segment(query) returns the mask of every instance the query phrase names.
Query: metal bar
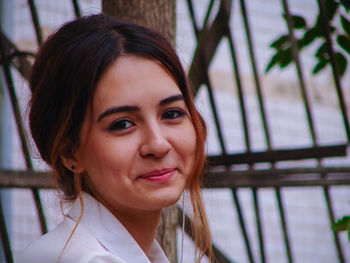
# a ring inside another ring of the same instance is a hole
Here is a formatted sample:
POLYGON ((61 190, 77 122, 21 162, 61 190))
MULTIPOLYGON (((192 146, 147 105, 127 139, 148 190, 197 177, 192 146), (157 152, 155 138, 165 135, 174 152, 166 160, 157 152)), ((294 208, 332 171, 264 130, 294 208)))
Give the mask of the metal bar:
MULTIPOLYGON (((306 90, 303 79, 301 64, 299 58, 297 43, 294 34, 294 28, 293 21, 290 15, 288 4, 287 0, 282 0, 284 10, 289 30, 289 34, 292 45, 292 53, 295 61, 303 97, 305 107, 307 114, 309 124, 309 128, 312 138, 313 145, 317 145, 317 135, 314 128, 312 116, 309 107, 309 102, 307 97, 306 90)), ((331 58, 332 52, 331 40, 329 36, 328 26, 326 23, 326 18, 324 10, 323 2, 318 1, 320 10, 320 15, 323 27, 326 35, 327 45, 328 50, 331 58), (328 40, 327 37, 327 32, 328 34, 328 40)), ((340 82, 339 75, 336 68, 334 70, 334 66, 337 67, 335 60, 334 53, 333 53, 333 71, 336 83, 339 101, 341 106, 341 110, 346 112, 345 100, 341 100, 342 92, 338 93, 338 86, 340 89, 340 82), (337 84, 337 76, 339 81, 337 84)), ((342 250, 340 244, 339 237, 337 233, 333 232, 334 241, 335 243, 338 256, 341 262, 344 262, 344 258, 342 250)), ((328 188, 325 187, 323 188, 326 204, 329 211, 333 211, 332 203, 330 202, 329 197, 328 188)), ((350 142, 349 131, 347 116, 344 123, 348 137, 348 141, 350 142)), ((331 216, 333 212, 329 213, 329 218, 332 224, 333 220, 331 216)), ((320 159, 318 163, 321 168, 323 166, 320 159)), ((344 112, 342 115, 344 119, 344 112)))
MULTIPOLYGON (((242 119, 242 126, 243 126, 246 149, 248 153, 251 152, 250 134, 249 133, 248 117, 246 112, 246 108, 242 84, 240 77, 240 72, 236 54, 235 49, 234 42, 232 34, 230 30, 229 24, 227 24, 226 29, 226 35, 229 41, 229 45, 231 54, 231 58, 233 65, 236 82, 238 93, 240 108, 242 119)), ((252 193, 254 202, 256 223, 258 235, 260 251, 261 261, 265 262, 264 244, 263 239, 262 227, 260 217, 260 212, 258 202, 258 197, 256 194, 256 189, 252 189, 252 193)), ((254 167, 249 167, 252 169, 254 167)))
POLYGON ((208 73, 206 71, 205 74, 205 82, 207 89, 208 94, 209 96, 209 100, 213 115, 218 138, 222 152, 222 156, 226 156, 227 154, 225 143, 221 126, 214 97, 212 90, 212 87, 210 81, 208 77, 208 73))
POLYGON ((245 103, 243 90, 241 81, 240 76, 240 72, 237 59, 233 40, 232 35, 229 28, 229 25, 226 25, 226 37, 228 38, 232 61, 234 69, 236 84, 237 88, 240 107, 241 114, 242 118, 242 124, 244 132, 244 137, 247 151, 250 152, 251 147, 249 130, 248 125, 248 119, 246 111, 246 107, 245 103))
MULTIPOLYGON (((228 24, 227 23, 226 31, 226 35, 229 41, 229 44, 234 71, 236 83, 238 94, 240 108, 242 119, 242 124, 243 128, 246 147, 247 152, 250 153, 251 149, 250 137, 248 123, 248 119, 246 111, 246 107, 244 97, 243 89, 240 77, 240 72, 236 55, 234 43, 232 35, 228 24)), ((258 203, 258 199, 256 195, 256 190, 252 189, 253 201, 254 199, 255 213, 256 221, 258 234, 260 250, 261 254, 262 262, 264 262, 263 239, 262 229, 261 224, 259 208, 258 203)))
POLYGON ((3 211, 1 196, 1 193, 0 195, 0 226, 1 242, 7 263, 12 263, 13 261, 13 257, 10 242, 9 237, 7 232, 6 223, 3 211))
MULTIPOLYGON (((228 24, 227 26, 226 35, 229 41, 229 44, 234 71, 238 93, 239 102, 242 119, 242 123, 244 134, 246 150, 249 154, 251 151, 251 147, 249 129, 247 112, 246 111, 246 107, 241 79, 240 78, 240 72, 237 59, 233 38, 228 24)), ((258 204, 258 198, 256 194, 256 190, 252 188, 252 192, 254 203, 254 209, 256 221, 260 250, 261 254, 260 254, 262 262, 265 262, 263 247, 264 249, 263 241, 263 237, 260 216, 260 212, 258 204)), ((250 163, 250 169, 253 169, 250 163)))
POLYGON ((49 172, 39 172, 31 170, 24 171, 2 170, 0 168, 0 187, 9 188, 34 188, 47 189, 51 189, 56 187, 55 181, 49 172))
POLYGON ((30 157, 30 152, 26 136, 24 127, 21 116, 20 109, 16 95, 12 77, 10 69, 10 65, 8 61, 7 56, 3 47, 3 43, 1 41, 0 46, 3 70, 6 81, 7 87, 9 94, 12 106, 13 111, 15 118, 18 132, 20 137, 21 145, 27 167, 30 170, 32 170, 32 165, 30 157))
POLYGON ((202 24, 202 29, 200 30, 197 25, 196 20, 196 16, 194 10, 193 5, 191 0, 187 0, 188 9, 189 9, 192 26, 194 30, 197 43, 198 46, 200 35, 203 31, 204 32, 206 27, 214 5, 214 1, 216 0, 211 0, 208 7, 205 17, 202 24))
MULTIPOLYGON (((226 149, 220 122, 214 97, 212 90, 212 86, 210 82, 207 70, 203 70, 205 71, 201 72, 205 75, 203 76, 205 85, 206 85, 209 98, 209 102, 212 110, 215 125, 220 145, 223 154, 225 155, 226 153, 226 149)), ((197 45, 199 44, 199 40, 200 34, 205 28, 213 6, 213 0, 210 4, 206 13, 206 16, 204 20, 202 30, 200 31, 197 26, 195 15, 193 7, 192 2, 193 1, 189 0, 187 1, 193 28, 195 32, 195 36, 197 41, 197 45)), ((203 53, 198 54, 202 57, 202 60, 204 60, 203 53)))
POLYGON ((307 148, 288 149, 280 150, 273 150, 262 152, 255 152, 236 154, 230 154, 225 156, 217 155, 208 157, 208 165, 223 165, 244 164, 248 164, 269 162, 286 161, 306 159, 313 159, 329 157, 342 156, 347 156, 347 145, 335 145, 333 146, 322 146, 307 148))
MULTIPOLYGON (((257 188, 251 188, 253 200, 256 225, 258 236, 259 245, 260 253, 260 258, 262 263, 265 263, 265 256, 263 231, 263 227, 262 226, 260 212, 259 199, 257 193, 257 188)), ((250 165, 250 169, 248 170, 252 170, 253 165, 250 165)))
MULTIPOLYGON (((327 177, 323 177, 320 173, 316 173, 317 171, 303 174, 302 171, 298 171, 298 169, 294 169, 294 173, 290 173, 281 171, 279 174, 265 174, 265 170, 262 174, 257 173, 251 174, 248 172, 240 172, 236 175, 235 172, 208 172, 205 177, 204 182, 204 187, 209 188, 253 187, 257 188, 274 187, 298 187, 296 186, 305 187, 323 186, 334 185, 350 185, 350 168, 347 168, 346 171, 340 171, 332 174, 328 174, 327 177)), ((256 170, 251 172, 257 172, 256 170)))
MULTIPOLYGON (((30 76, 31 68, 31 63, 26 58, 22 56, 17 57, 7 61, 10 63, 11 62, 12 64, 19 72, 24 79, 29 80, 30 76)), ((14 43, 11 42, 1 30, 0 32, 0 40, 2 43, 4 51, 5 50, 4 54, 10 54, 11 52, 16 53, 20 52, 19 51, 14 43)))
MULTIPOLYGON (((229 27, 229 20, 227 19, 225 24, 224 33, 229 40, 229 44, 231 53, 232 61, 235 71, 235 75, 236 81, 239 97, 240 106, 242 118, 242 124, 244 128, 245 141, 246 145, 247 151, 250 152, 250 144, 248 123, 247 119, 245 103, 243 95, 243 91, 240 78, 239 68, 236 57, 233 43, 233 39, 229 27)), ((232 188, 232 194, 234 199, 236 210, 238 215, 239 221, 243 236, 244 241, 246 248, 247 254, 250 262, 254 262, 249 239, 247 233, 239 200, 236 191, 236 189, 232 188)), ((226 14, 232 11, 227 9, 231 7, 227 5, 222 5, 221 8, 225 9, 226 7, 226 14)), ((258 222, 260 223, 259 219, 259 215, 257 215, 258 222)), ((227 155, 225 150, 223 155, 227 155)), ((222 149, 226 146, 223 144, 222 149)))
MULTIPOLYGON (((204 81, 207 87, 211 106, 214 117, 216 127, 221 149, 223 155, 226 155, 226 150, 224 141, 221 130, 220 122, 218 121, 218 117, 215 103, 207 70, 209 64, 207 60, 209 55, 204 56, 204 50, 197 48, 193 61, 196 61, 199 57, 199 60, 206 63, 205 67, 203 62, 199 64, 202 65, 202 71, 201 71, 204 75, 204 81)), ((237 213, 239 216, 240 220, 239 220, 243 235, 244 241, 246 245, 248 255, 252 260, 252 254, 249 241, 246 232, 245 227, 244 220, 242 220, 242 213, 238 197, 235 201, 237 213)), ((196 34, 197 44, 199 48, 203 40, 206 36, 206 25, 210 12, 212 5, 209 6, 206 17, 204 21, 204 25, 201 32, 201 39, 200 41, 198 33, 196 34)), ((218 16, 228 10, 223 9, 227 5, 223 5, 223 1, 217 16, 214 22, 213 28, 219 25, 222 18, 218 16)), ((196 29, 196 24, 195 22, 193 8, 190 10, 192 22, 192 24, 196 29)), ((221 38, 222 34, 216 36, 216 41, 215 48, 210 49, 214 52, 221 38)), ((235 190, 233 190, 233 196, 237 196, 235 190)), ((190 69, 190 76, 193 71, 190 69)), ((195 33, 199 31, 195 29, 195 33)), ((195 66, 195 63, 191 64, 195 66)), ((197 80, 197 86, 199 83, 197 80)), ((221 32, 219 31, 213 31, 216 32, 221 32)))
MULTIPOLYGON (((267 149, 271 151, 271 143, 270 132, 266 114, 263 95, 261 91, 260 79, 259 76, 254 51, 253 43, 251 35, 249 22, 245 2, 244 0, 240 0, 241 11, 244 23, 250 59, 252 66, 255 84, 256 92, 258 96, 258 101, 261 119, 262 121, 264 132, 267 149)), ((284 210, 282 210, 284 206, 283 205, 279 188, 275 188, 275 195, 279 204, 278 208, 280 216, 282 229, 287 253, 290 263, 291 261, 289 241, 289 237, 288 232, 285 226, 287 225, 285 221, 284 210)), ((260 245, 260 248, 262 260, 263 263, 265 260, 264 255, 264 251, 262 245, 260 245)), ((271 163, 273 169, 275 167, 275 163, 271 163)), ((263 240, 260 237, 259 240, 263 240)), ((262 241, 259 242, 262 243, 262 241)))
MULTIPOLYGON (((219 188, 242 187, 254 187, 258 188, 263 187, 294 187, 299 186, 303 187, 316 186, 346 185, 350 185, 350 167, 344 167, 340 168, 309 168, 274 170, 269 170, 235 171, 224 171, 220 172, 216 171, 210 171, 205 175, 204 184, 205 188, 219 188), (327 177, 322 177, 320 174, 324 172, 327 173, 327 177)), ((47 173, 24 171, 8 171, 0 170, 0 188, 31 188, 33 187, 53 189, 56 187, 53 178, 47 173)))
POLYGON ((332 71, 336 89, 340 108, 346 133, 348 142, 350 143, 350 126, 349 122, 350 118, 348 115, 347 107, 342 85, 340 78, 339 69, 336 60, 332 40, 330 33, 328 21, 325 10, 324 1, 318 0, 320 19, 321 17, 322 26, 326 40, 327 49, 330 57, 330 61, 332 66, 332 71))
POLYGON ((199 30, 196 22, 196 19, 193 6, 192 1, 193 0, 187 0, 188 9, 189 11, 192 24, 193 30, 194 28, 195 35, 197 42, 198 45, 199 30))
POLYGON ((78 1, 79 0, 72 0, 72 4, 73 4, 74 11, 76 18, 82 17, 81 16, 81 12, 80 7, 78 1))
POLYGON ((254 261, 249 239, 245 225, 245 222, 241 207, 239 199, 236 188, 232 187, 234 188, 231 188, 233 199, 236 207, 237 213, 238 218, 242 233, 247 253, 248 258, 250 263, 253 263, 254 261))
POLYGON ((188 74, 193 89, 195 94, 197 93, 200 86, 204 81, 203 75, 199 74, 208 70, 209 64, 213 57, 220 41, 224 33, 223 30, 225 25, 229 19, 229 14, 227 9, 223 8, 223 6, 231 6, 231 0, 221 0, 220 8, 213 22, 210 27, 206 27, 201 29, 200 37, 197 41, 197 45, 188 74))
MULTIPOLYGON (((330 223, 330 227, 335 221, 334 213, 333 206, 333 205, 330 198, 329 189, 327 185, 325 186, 323 186, 323 192, 326 203, 330 223)), ((345 260, 342 248, 341 243, 339 239, 339 233, 334 231, 332 231, 333 238, 335 243, 335 246, 339 260, 339 262, 343 263, 346 261, 345 260)), ((320 175, 324 177, 327 175, 324 173, 323 173, 320 175)), ((323 166, 319 163, 320 165, 318 166, 323 166)))
POLYGON ((34 1, 35 0, 28 0, 28 4, 30 8, 31 15, 33 24, 35 29, 36 37, 38 45, 39 46, 41 46, 43 41, 42 33, 41 30, 38 16, 36 8, 34 1))
MULTIPOLYGON (((202 68, 204 73, 204 81, 207 87, 210 101, 214 116, 215 123, 219 138, 221 148, 224 155, 226 154, 226 151, 223 137, 222 136, 220 125, 218 118, 214 99, 212 95, 212 91, 207 71, 208 65, 208 55, 204 56, 204 52, 199 52, 199 49, 197 49, 195 59, 198 55, 200 60, 206 63, 206 66, 202 68)), ((225 16, 218 16, 228 10, 224 8, 231 2, 226 1, 226 3, 222 2, 220 8, 217 18, 223 17, 225 16)), ((244 240, 246 244, 248 255, 252 255, 250 248, 249 240, 247 239, 247 235, 244 235, 244 240)), ((239 204, 239 200, 237 198, 236 203, 236 209, 238 214, 242 216, 242 212, 239 204)), ((240 219, 241 228, 244 234, 246 233, 245 228, 244 221, 240 219)), ((214 29, 220 22, 221 20, 215 19, 213 27, 214 29)), ((201 36, 204 40, 206 30, 204 26, 202 30, 203 34, 201 36)), ((204 24, 206 24, 208 15, 210 12, 208 10, 204 24)), ((200 45, 201 41, 199 41, 197 35, 197 44, 200 45)), ((209 9, 213 6, 210 5, 208 9, 209 9)), ((226 17, 228 21, 228 16, 226 16, 226 17)), ((222 34, 221 36, 217 39, 221 38, 222 34)), ((216 50, 214 48, 212 51, 216 50)), ((217 44, 214 46, 217 47, 217 44)), ((221 19, 224 20, 224 18, 221 19)), ((232 194, 235 195, 235 193, 232 194)), ((196 23, 191 23, 194 24, 196 23)))
MULTIPOLYGON (((330 224, 331 226, 335 221, 334 211, 333 209, 331 199, 329 192, 329 188, 330 187, 326 186, 324 187, 323 188, 323 192, 326 199, 329 204, 327 206, 327 211, 329 216, 330 224)), ((339 261, 340 262, 345 262, 345 258, 343 254, 342 248, 338 235, 338 233, 333 230, 332 231, 333 238, 336 246, 336 248, 339 261)))
MULTIPOLYGON (((245 29, 246 37, 248 44, 248 48, 254 79, 255 84, 256 92, 258 96, 258 103, 260 112, 261 120, 262 120, 264 133, 267 149, 271 150, 271 143, 269 127, 266 114, 265 107, 264 98, 261 89, 260 79, 258 71, 257 63, 255 57, 255 53, 250 29, 250 25, 247 13, 246 5, 244 0, 240 0, 240 6, 243 20, 245 29)), ((264 254, 262 229, 258 228, 259 240, 260 244, 261 256, 261 261, 265 263, 265 258, 264 254)), ((253 189, 253 198, 257 198, 257 194, 255 189, 253 189)), ((259 227, 258 223, 260 223, 260 218, 257 222, 258 227, 259 227)), ((258 211, 260 209, 255 209, 258 211)))
POLYGON ((259 242, 260 254, 260 258, 262 263, 265 263, 266 261, 264 243, 263 233, 260 215, 260 209, 258 195, 257 190, 256 188, 252 188, 253 200, 254 208, 255 212, 257 229, 259 242))
POLYGON ((299 57, 299 52, 297 43, 294 32, 294 24, 289 10, 288 1, 286 0, 282 0, 283 7, 289 33, 289 37, 291 44, 291 49, 294 61, 295 61, 299 84, 300 89, 306 113, 306 115, 311 136, 312 142, 317 145, 317 135, 315 131, 314 124, 313 116, 311 111, 309 97, 307 93, 303 72, 302 66, 299 57))
MULTIPOLYGON (((333 206, 330 196, 329 192, 329 188, 328 185, 324 185, 326 186, 323 186, 323 192, 326 203, 330 225, 332 225, 335 221, 333 206)), ((339 262, 345 262, 345 260, 342 249, 341 243, 339 239, 339 233, 334 231, 332 231, 333 238, 335 243, 335 246, 339 260, 339 262)), ((323 172, 321 174, 322 178, 329 177, 329 176, 327 173, 323 172)), ((322 168, 322 164, 320 160, 319 163, 319 167, 322 168)))
MULTIPOLYGON (((20 138, 22 150, 25 159, 27 170, 33 170, 32 163, 30 157, 30 152, 26 136, 24 127, 21 116, 19 104, 17 99, 15 90, 10 69, 10 63, 8 62, 7 55, 4 48, 3 42, 1 40, 0 45, 0 49, 4 74, 5 76, 7 87, 11 102, 13 111, 15 118, 17 128, 20 138)), ((39 192, 37 188, 32 188, 32 193, 35 203, 38 214, 41 229, 42 233, 47 233, 47 228, 46 221, 44 215, 42 204, 41 204, 39 192)))
POLYGON ((264 99, 261 89, 260 79, 258 71, 257 62, 256 62, 254 49, 250 28, 250 26, 247 13, 245 2, 244 0, 240 0, 241 11, 243 18, 248 46, 249 54, 253 72, 256 90, 258 96, 259 108, 262 121, 263 125, 265 138, 268 150, 269 149, 271 148, 271 141, 269 127, 267 118, 266 113, 264 99))
POLYGON ((206 14, 203 22, 202 29, 204 29, 206 27, 209 20, 209 18, 211 14, 214 4, 214 1, 216 0, 211 0, 208 6, 206 14))
MULTIPOLYGON (((300 168, 278 169, 251 170, 239 171, 209 171, 205 174, 204 181, 204 186, 208 188, 219 187, 258 187, 286 186, 309 186, 350 184, 350 167, 318 167, 314 168, 300 168), (321 173, 328 174, 322 178, 321 173)), ((39 188, 54 188, 56 187, 54 179, 49 172, 25 171, 17 171, 1 170, 0 168, 0 187, 7 188, 29 188, 37 186, 39 188)))
MULTIPOLYGON (((177 205, 178 211, 178 220, 177 220, 179 228, 183 226, 181 224, 185 223, 184 229, 185 233, 193 240, 194 239, 192 226, 193 224, 191 219, 185 213, 185 222, 181 222, 183 221, 182 215, 183 216, 184 211, 178 206, 177 205)), ((234 262, 227 258, 223 252, 214 244, 212 245, 213 249, 214 258, 215 258, 214 262, 227 263, 234 263, 234 262)))
MULTIPOLYGON (((350 178, 350 166, 342 167, 322 167, 316 166, 318 167, 291 168, 280 168, 282 169, 272 168, 268 169, 244 170, 221 171, 215 168, 211 169, 207 172, 207 176, 210 176, 210 174, 214 173, 218 176, 226 176, 243 177, 247 177, 247 178, 256 176, 257 179, 270 176, 272 177, 283 176, 288 176, 292 175, 299 176, 303 176, 307 174, 318 174, 321 178, 326 178, 333 174, 342 174, 350 178), (327 174, 322 176, 322 173, 327 174)), ((234 178, 231 179, 234 180, 234 178)), ((1 174, 1 169, 0 172, 1 174)))
MULTIPOLYGON (((17 57, 30 56, 34 58, 35 58, 35 54, 31 52, 23 51, 16 51, 12 52, 9 56, 9 60, 11 63, 11 60, 17 57)), ((0 64, 2 64, 2 61, 0 61, 0 64)))
POLYGON ((294 262, 293 261, 293 256, 291 250, 289 238, 286 221, 285 218, 285 212, 284 206, 282 200, 281 194, 279 189, 278 188, 275 192, 276 198, 278 205, 278 209, 281 221, 283 234, 285 247, 288 261, 290 263, 294 262))

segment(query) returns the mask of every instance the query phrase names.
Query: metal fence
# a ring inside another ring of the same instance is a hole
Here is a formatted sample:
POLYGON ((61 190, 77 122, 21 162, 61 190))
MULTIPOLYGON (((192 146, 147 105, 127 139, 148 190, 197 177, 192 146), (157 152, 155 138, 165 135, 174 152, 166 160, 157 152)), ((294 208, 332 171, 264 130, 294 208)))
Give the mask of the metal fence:
MULTIPOLYGON (((324 166, 322 161, 327 157, 345 156, 350 143, 349 109, 346 102, 336 58, 324 1, 316 0, 319 8, 319 13, 322 19, 322 32, 327 45, 327 52, 329 56, 334 80, 334 84, 339 104, 339 113, 342 117, 346 138, 343 144, 337 145, 326 145, 320 146, 317 133, 310 99, 298 48, 292 16, 289 6, 289 1, 281 0, 281 4, 285 18, 291 45, 292 56, 298 78, 300 91, 306 117, 309 134, 312 140, 312 146, 303 148, 279 149, 272 145, 269 120, 266 109, 266 104, 262 89, 261 78, 258 68, 250 22, 251 18, 247 11, 245 0, 234 1, 230 0, 210 0, 204 19, 200 22, 196 18, 196 11, 192 0, 187 0, 187 7, 190 14, 193 30, 197 43, 189 71, 189 77, 196 92, 204 85, 208 94, 211 109, 222 154, 208 157, 209 166, 205 176, 205 186, 209 188, 230 188, 249 262, 256 262, 252 252, 252 244, 248 235, 241 201, 237 192, 240 187, 250 187, 254 207, 256 228, 258 233, 259 251, 260 262, 266 262, 266 250, 264 240, 264 233, 261 221, 261 209, 259 201, 259 189, 263 187, 270 187, 274 189, 275 198, 277 202, 287 261, 295 262, 291 248, 291 240, 286 219, 286 210, 280 190, 285 187, 298 187, 309 186, 322 188, 324 199, 328 212, 330 225, 335 220, 333 203, 330 194, 330 187, 336 185, 350 185, 350 165, 339 167, 324 166), (219 45, 224 40, 228 41, 233 68, 232 72, 234 76, 237 91, 245 144, 245 151, 233 154, 228 152, 214 96, 214 91, 209 74, 209 66, 219 45), (263 130, 266 150, 257 152, 252 150, 251 143, 251 134, 253 128, 249 126, 245 91, 240 72, 240 65, 237 61, 237 48, 230 24, 230 19, 233 8, 233 1, 236 8, 240 8, 241 18, 243 22, 247 46, 249 51, 250 65, 253 76, 263 130), (277 164, 282 161, 301 160, 312 159, 317 161, 317 165, 312 167, 279 168, 277 164), (260 169, 255 165, 261 163, 267 163, 269 168, 260 169), (238 170, 233 168, 244 163, 247 168, 238 170), (218 9, 214 15, 214 4, 218 4, 218 9)), ((27 59, 35 54, 20 51, 2 31, 1 34, 0 49, 3 74, 11 101, 27 169, 26 171, 12 171, 0 169, 0 188, 30 188, 34 198, 42 232, 46 233, 47 228, 38 188, 52 188, 53 184, 46 173, 34 172, 32 163, 27 138, 19 108, 11 67, 16 68, 24 78, 28 80, 31 62, 27 59)), ((13 262, 13 258, 2 207, 0 207, 0 219, 1 241, 7 262, 13 262)), ((28 0, 28 5, 30 9, 38 46, 42 43, 43 39, 36 7, 33 0, 28 0)), ((337 233, 333 231, 333 238, 339 262, 346 262, 343 249, 337 233)), ((233 262, 223 253, 214 245, 215 258, 220 262, 233 262)), ((78 0, 71 1, 76 15, 80 17, 80 10, 78 0)), ((185 227, 186 232, 192 236, 188 216, 185 227)))

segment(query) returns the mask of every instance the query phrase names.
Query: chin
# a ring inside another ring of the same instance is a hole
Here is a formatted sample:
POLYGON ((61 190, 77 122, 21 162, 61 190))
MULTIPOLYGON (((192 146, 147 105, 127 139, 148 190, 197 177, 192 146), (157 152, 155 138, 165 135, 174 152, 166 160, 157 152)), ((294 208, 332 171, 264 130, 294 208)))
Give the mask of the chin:
POLYGON ((171 200, 168 201, 164 206, 164 208, 171 206, 177 203, 180 198, 180 195, 178 198, 171 200))
POLYGON ((157 198, 158 200, 157 205, 155 201, 154 204, 157 208, 158 208, 162 209, 173 205, 176 204, 179 199, 180 199, 182 192, 177 194, 171 195, 169 195, 169 194, 165 196, 157 198))

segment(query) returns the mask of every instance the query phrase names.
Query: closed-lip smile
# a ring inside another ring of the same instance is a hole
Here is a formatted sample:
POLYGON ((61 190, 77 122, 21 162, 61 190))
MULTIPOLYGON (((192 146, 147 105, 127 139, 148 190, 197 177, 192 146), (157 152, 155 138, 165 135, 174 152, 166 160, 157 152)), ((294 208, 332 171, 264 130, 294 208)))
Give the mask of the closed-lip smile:
POLYGON ((139 176, 138 179, 142 179, 147 180, 152 182, 163 183, 169 181, 175 173, 177 169, 175 168, 161 168, 163 169, 159 169, 153 170, 139 176))

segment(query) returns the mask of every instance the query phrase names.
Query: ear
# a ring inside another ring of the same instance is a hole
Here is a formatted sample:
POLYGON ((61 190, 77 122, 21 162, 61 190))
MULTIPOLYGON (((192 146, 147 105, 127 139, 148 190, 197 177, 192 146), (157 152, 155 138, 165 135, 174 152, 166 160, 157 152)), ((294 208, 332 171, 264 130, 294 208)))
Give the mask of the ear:
POLYGON ((61 154, 60 157, 62 162, 65 167, 73 173, 75 174, 79 174, 83 173, 85 169, 84 169, 81 161, 80 160, 79 156, 75 156, 76 154, 73 156, 68 157, 61 154))

